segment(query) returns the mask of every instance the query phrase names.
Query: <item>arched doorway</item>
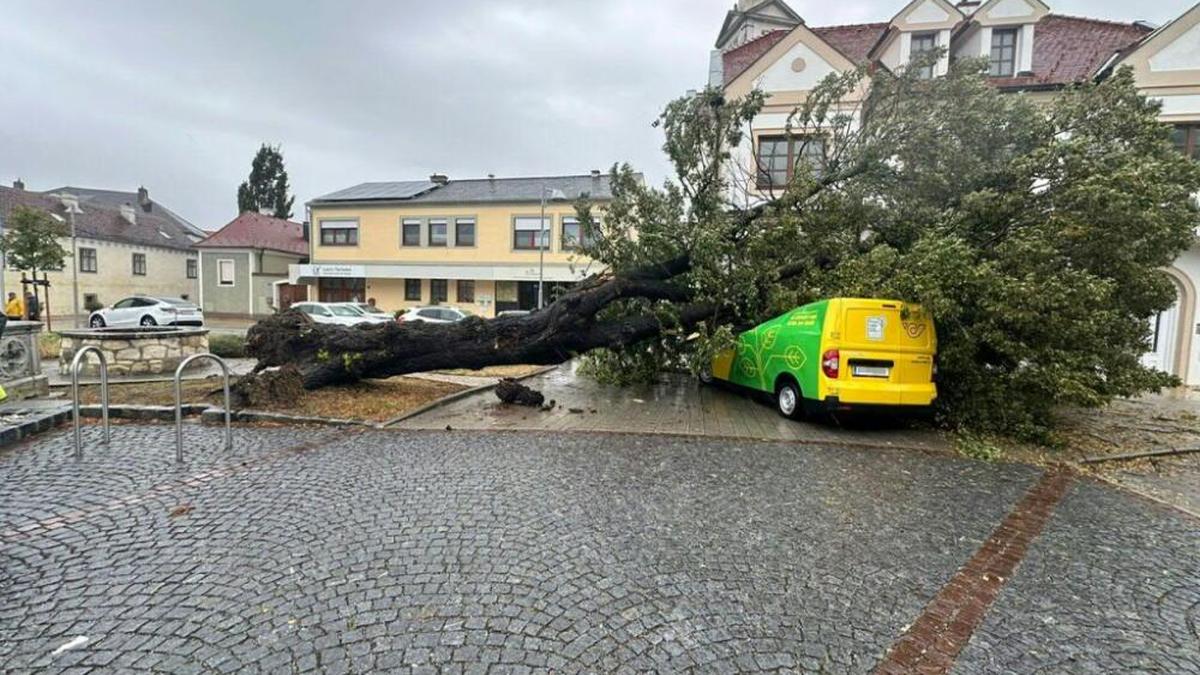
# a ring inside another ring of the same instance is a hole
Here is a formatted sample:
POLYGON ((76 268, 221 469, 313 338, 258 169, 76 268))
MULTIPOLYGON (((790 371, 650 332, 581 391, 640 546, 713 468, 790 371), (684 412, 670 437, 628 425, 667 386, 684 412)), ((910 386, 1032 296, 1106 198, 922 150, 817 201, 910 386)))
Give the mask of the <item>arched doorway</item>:
POLYGON ((1144 355, 1142 360, 1144 365, 1178 376, 1186 382, 1188 376, 1187 369, 1190 346, 1190 328, 1196 300, 1189 280, 1179 271, 1172 268, 1166 270, 1176 290, 1176 300, 1170 308, 1150 318, 1151 343, 1150 350, 1144 355))

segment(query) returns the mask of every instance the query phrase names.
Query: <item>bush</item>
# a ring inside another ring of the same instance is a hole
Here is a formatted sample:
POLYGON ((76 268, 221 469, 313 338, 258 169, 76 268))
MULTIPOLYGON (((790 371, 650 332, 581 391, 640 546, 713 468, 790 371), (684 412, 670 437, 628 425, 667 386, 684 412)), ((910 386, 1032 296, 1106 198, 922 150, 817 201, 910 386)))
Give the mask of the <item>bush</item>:
POLYGON ((215 355, 224 358, 241 358, 245 357, 245 340, 244 336, 233 334, 210 334, 209 339, 209 351, 215 355))
POLYGON ((1003 456, 1003 451, 991 438, 978 436, 967 433, 961 433, 957 436, 956 444, 959 454, 969 458, 990 462, 999 461, 1003 456))
POLYGON ((104 304, 99 300, 98 296, 87 294, 85 296, 84 307, 87 312, 94 312, 100 309, 104 308, 104 304))

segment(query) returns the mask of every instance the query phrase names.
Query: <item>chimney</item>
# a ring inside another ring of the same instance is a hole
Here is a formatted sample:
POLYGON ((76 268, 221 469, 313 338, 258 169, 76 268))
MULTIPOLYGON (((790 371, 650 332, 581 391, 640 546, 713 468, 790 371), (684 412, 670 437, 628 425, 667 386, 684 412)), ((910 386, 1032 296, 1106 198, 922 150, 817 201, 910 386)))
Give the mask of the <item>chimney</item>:
POLYGON ((594 180, 598 180, 601 176, 601 171, 597 169, 593 169, 591 172, 591 175, 594 180))
POLYGON ((147 189, 143 186, 140 186, 137 191, 137 202, 144 212, 150 213, 152 209, 152 203, 149 198, 147 189))
POLYGON ((430 182, 434 183, 440 186, 443 186, 449 183, 449 178, 447 175, 435 173, 429 177, 430 182))
POLYGON ((125 203, 120 206, 120 212, 122 217, 131 224, 136 224, 136 213, 134 208, 130 203, 125 203))
POLYGON ((12 182, 12 187, 18 190, 25 190, 25 185, 23 181, 19 178, 12 182))

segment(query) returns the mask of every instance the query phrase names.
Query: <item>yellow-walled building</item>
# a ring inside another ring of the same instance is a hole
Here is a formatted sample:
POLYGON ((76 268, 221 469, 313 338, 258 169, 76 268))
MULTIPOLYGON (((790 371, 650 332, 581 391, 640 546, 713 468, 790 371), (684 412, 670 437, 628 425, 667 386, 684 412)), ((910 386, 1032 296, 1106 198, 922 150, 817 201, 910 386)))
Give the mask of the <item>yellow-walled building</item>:
POLYGON ((597 264, 581 255, 578 247, 582 233, 574 205, 583 197, 594 203, 593 217, 602 216, 604 205, 611 200, 610 177, 595 170, 589 174, 565 176, 455 180, 436 174, 427 181, 366 183, 325 195, 310 202, 310 263, 291 266, 291 282, 309 285, 309 298, 332 302, 374 299, 379 307, 389 310, 439 304, 458 307, 487 318, 501 311, 537 308, 539 278, 544 280, 546 303, 560 287, 598 271, 597 264), (539 250, 539 232, 545 245, 539 250))

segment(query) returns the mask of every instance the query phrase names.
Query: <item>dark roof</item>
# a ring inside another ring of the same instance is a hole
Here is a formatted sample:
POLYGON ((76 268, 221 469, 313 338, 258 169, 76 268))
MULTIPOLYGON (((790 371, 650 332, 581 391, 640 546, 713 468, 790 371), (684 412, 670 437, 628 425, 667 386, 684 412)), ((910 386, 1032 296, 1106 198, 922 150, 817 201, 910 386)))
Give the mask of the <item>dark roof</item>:
POLYGON ((304 239, 303 226, 299 223, 250 212, 245 212, 205 239, 195 245, 200 248, 237 248, 266 249, 303 256, 307 256, 309 251, 308 242, 304 239))
POLYGON ((312 204, 323 204, 353 202, 392 202, 449 204, 456 203, 484 203, 539 202, 543 190, 558 190, 569 200, 575 200, 585 195, 595 199, 612 199, 610 177, 606 174, 584 174, 580 175, 538 177, 450 180, 445 185, 436 185, 431 189, 409 197, 389 197, 367 198, 355 196, 341 198, 336 195, 370 193, 372 186, 390 185, 386 183, 366 183, 313 200, 312 204))
MULTIPOLYGON (((1033 75, 1009 78, 991 78, 992 84, 1005 89, 1056 87, 1088 80, 1117 53, 1130 47, 1146 37, 1152 31, 1148 26, 1132 23, 1121 23, 1062 15, 1048 14, 1035 25, 1033 75)), ((812 32, 855 63, 865 63, 871 51, 889 28, 888 22, 810 28, 812 32)), ((729 52, 724 55, 725 85, 729 84, 761 58, 790 31, 781 30, 769 33, 729 52)), ((971 22, 964 22, 958 34, 971 29, 971 22)))
POLYGON ((724 68, 724 84, 727 86, 756 62, 788 34, 791 30, 776 30, 761 36, 723 54, 724 68))
POLYGON ((994 84, 1002 88, 1053 87, 1086 81, 1092 78, 1114 54, 1135 44, 1152 31, 1149 27, 1132 23, 1119 23, 1093 19, 1051 14, 1042 18, 1035 26, 1033 75, 1010 78, 991 78, 994 84))
POLYGON ((374 182, 361 184, 318 197, 315 201, 334 201, 386 199, 409 199, 437 187, 437 184, 429 181, 394 181, 392 182, 374 182))
MULTIPOLYGON (((147 210, 138 204, 138 192, 131 192, 65 186, 47 191, 46 194, 66 193, 76 195, 82 204, 92 203, 114 209, 119 209, 122 204, 131 204, 143 211, 147 210)), ((208 233, 161 204, 150 199, 148 213, 176 221, 177 225, 198 237, 205 237, 208 233)))
MULTIPOLYGON (((80 200, 81 213, 75 215, 76 234, 81 237, 147 246, 184 250, 192 250, 193 242, 188 231, 182 228, 172 219, 135 209, 133 224, 121 214, 120 208, 111 208, 80 200)), ((47 194, 0 186, 0 213, 7 219, 15 206, 24 206, 42 210, 66 219, 66 210, 58 199, 47 194)))
POLYGON ((867 62, 869 53, 881 36, 888 28, 890 23, 879 23, 857 24, 811 28, 812 32, 856 64, 862 64, 867 62))

